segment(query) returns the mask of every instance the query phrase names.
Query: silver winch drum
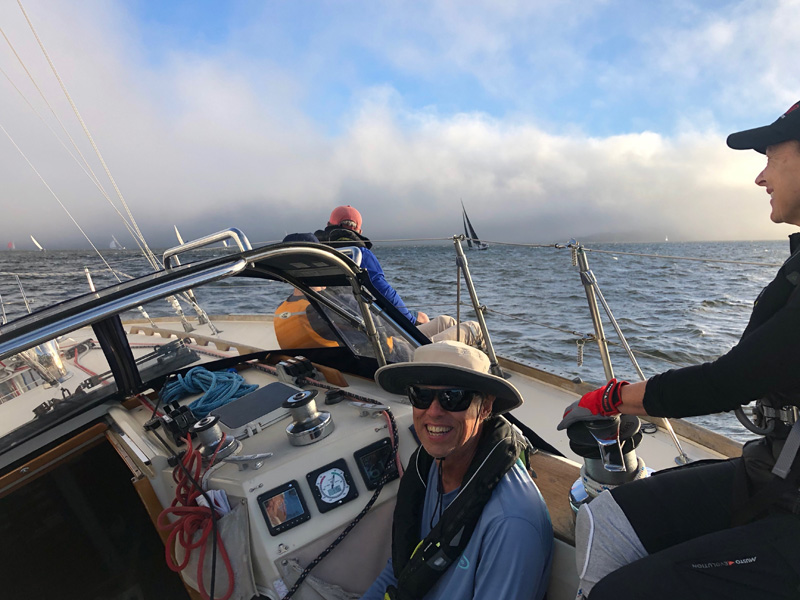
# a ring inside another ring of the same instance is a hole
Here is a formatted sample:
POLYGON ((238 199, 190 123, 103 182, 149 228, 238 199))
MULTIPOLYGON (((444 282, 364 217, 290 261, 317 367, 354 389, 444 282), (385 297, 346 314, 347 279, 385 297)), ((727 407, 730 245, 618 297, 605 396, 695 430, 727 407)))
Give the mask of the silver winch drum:
POLYGON ((293 395, 283 402, 282 407, 289 409, 293 422, 287 426, 286 431, 290 444, 297 446, 309 445, 326 437, 334 431, 334 424, 330 413, 323 411, 318 411, 314 399, 318 393, 316 390, 307 390, 293 395))
POLYGON ((576 513, 581 505, 588 502, 604 489, 609 489, 649 474, 650 470, 646 468, 643 461, 637 457, 635 450, 642 439, 641 422, 638 417, 630 415, 621 415, 612 419, 600 419, 596 421, 575 423, 568 428, 567 432, 570 442, 570 448, 584 460, 580 478, 574 482, 570 490, 569 499, 572 508, 576 513))
POLYGON ((200 443, 199 451, 204 461, 208 461, 213 457, 217 460, 227 457, 238 448, 239 443, 233 435, 224 435, 218 423, 219 417, 210 415, 201 419, 191 426, 191 432, 195 433, 200 443))

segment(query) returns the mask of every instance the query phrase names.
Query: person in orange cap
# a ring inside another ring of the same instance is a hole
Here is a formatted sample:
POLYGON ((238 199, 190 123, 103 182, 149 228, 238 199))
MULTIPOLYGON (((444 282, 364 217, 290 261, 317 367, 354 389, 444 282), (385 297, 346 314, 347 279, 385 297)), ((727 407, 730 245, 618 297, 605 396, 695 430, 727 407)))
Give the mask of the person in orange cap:
POLYGON ((441 315, 431 320, 426 313, 420 311, 415 314, 409 311, 399 294, 387 281, 383 270, 377 258, 371 250, 372 242, 362 234, 362 217, 359 211, 350 205, 342 205, 333 209, 325 229, 316 231, 314 235, 322 242, 335 247, 358 246, 361 250, 361 267, 366 270, 373 286, 425 335, 434 341, 453 340, 459 339, 472 346, 483 348, 483 335, 478 323, 474 321, 466 321, 456 326, 456 320, 451 316, 441 315))

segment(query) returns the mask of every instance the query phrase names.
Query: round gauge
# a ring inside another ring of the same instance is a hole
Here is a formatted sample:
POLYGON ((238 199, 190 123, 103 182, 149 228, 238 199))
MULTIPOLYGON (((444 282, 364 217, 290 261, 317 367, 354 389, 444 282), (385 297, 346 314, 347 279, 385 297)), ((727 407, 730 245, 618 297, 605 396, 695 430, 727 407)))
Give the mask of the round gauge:
POLYGON ((346 479, 344 471, 342 469, 334 467, 320 473, 317 477, 315 483, 322 500, 327 503, 335 503, 340 501, 347 497, 350 491, 350 487, 346 479))

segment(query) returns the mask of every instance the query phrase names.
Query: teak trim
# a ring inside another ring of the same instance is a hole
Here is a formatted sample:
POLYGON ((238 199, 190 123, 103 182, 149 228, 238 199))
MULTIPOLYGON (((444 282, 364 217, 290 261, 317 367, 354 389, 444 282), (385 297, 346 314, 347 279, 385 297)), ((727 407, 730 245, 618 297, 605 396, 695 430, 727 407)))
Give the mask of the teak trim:
POLYGON ((0 499, 5 496, 54 469, 63 463, 84 452, 105 440, 105 432, 109 427, 104 423, 98 423, 76 434, 69 439, 55 447, 35 457, 23 465, 0 477, 0 499))

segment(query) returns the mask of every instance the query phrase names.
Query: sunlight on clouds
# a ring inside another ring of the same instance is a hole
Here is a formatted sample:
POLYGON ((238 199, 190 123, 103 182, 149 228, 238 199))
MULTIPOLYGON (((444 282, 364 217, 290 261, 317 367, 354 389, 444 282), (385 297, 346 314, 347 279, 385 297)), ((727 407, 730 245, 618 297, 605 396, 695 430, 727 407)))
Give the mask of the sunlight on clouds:
MULTIPOLYGON (((545 119, 539 111, 518 109, 492 115, 480 110, 445 111, 438 105, 412 106, 404 89, 388 80, 377 85, 350 79, 350 65, 342 65, 348 82, 345 112, 332 129, 310 117, 306 109, 312 74, 225 47, 203 54, 177 49, 154 65, 145 61, 133 25, 124 22, 124 8, 112 2, 80 3, 69 12, 70 37, 46 5, 29 0, 38 26, 143 229, 159 243, 172 243, 172 222, 189 238, 232 225, 243 227, 252 240, 278 239, 288 232, 322 228, 332 205, 354 203, 365 217, 366 234, 376 238, 445 237, 460 231, 460 198, 485 239, 549 242, 578 238, 671 239, 767 238, 784 234, 770 223, 768 199, 752 182, 764 158, 754 153, 728 150, 715 120, 714 103, 689 104, 663 132, 646 127, 603 136, 584 132, 579 124, 545 119)), ((476 8, 466 14, 455 2, 440 2, 427 26, 433 31, 448 21, 440 41, 427 45, 391 37, 385 54, 435 78, 452 67, 472 72, 491 93, 554 96, 586 75, 589 63, 579 47, 564 39, 544 51, 548 39, 558 37, 561 30, 545 31, 559 13, 521 3, 505 3, 490 17, 476 8), (523 59, 509 54, 529 33, 525 28, 534 21, 545 45, 528 45, 523 59), (536 71, 556 55, 548 73, 536 71)), ((645 89, 656 77, 680 90, 682 80, 702 78, 724 54, 753 52, 758 42, 766 46, 742 61, 742 69, 713 92, 731 103, 778 97, 783 109, 797 99, 778 78, 794 71, 789 55, 767 62, 766 57, 787 34, 766 35, 750 29, 797 16, 797 3, 782 3, 771 12, 746 6, 723 17, 710 17, 677 34, 664 26, 649 48, 662 59, 652 62, 608 64, 592 83, 619 96, 631 88, 645 89), (734 90, 760 62, 765 65, 746 91, 734 90)), ((52 187, 73 208, 80 223, 102 239, 123 228, 102 198, 78 172, 18 99, 8 92, 0 94, 0 106, 52 187)), ((45 238, 79 239, 9 143, 0 144, 6 195, 23 200, 25 208, 0 224, 0 236, 12 231, 46 231, 45 238), (44 210, 59 217, 41 222, 44 210)), ((601 118, 619 108, 614 96, 598 93, 579 103, 583 117, 601 118)), ((564 27, 576 27, 605 5, 600 1, 564 27)), ((22 44, 29 61, 42 67, 33 43, 22 44)), ((738 106, 734 112, 752 120, 752 107, 738 106)), ((376 44, 387 29, 364 34, 376 44)), ((48 96, 58 97, 58 88, 49 83, 48 96)), ((61 98, 58 113, 70 118, 61 98)), ((313 62, 325 53, 315 46, 313 62)), ((86 156, 92 155, 85 141, 80 142, 86 156)))
POLYGON ((443 222, 455 227, 453 214, 459 197, 466 199, 486 236, 501 239, 530 239, 530 234, 552 240, 578 235, 590 236, 620 232, 650 237, 667 226, 673 238, 724 239, 741 235, 742 231, 733 224, 741 217, 750 223, 764 216, 762 207, 748 201, 757 191, 751 180, 756 171, 742 173, 744 164, 753 164, 727 148, 719 134, 686 134, 671 140, 651 132, 599 139, 576 136, 552 136, 526 123, 512 126, 480 115, 459 115, 443 119, 427 114, 416 130, 402 129, 400 124, 412 119, 372 103, 352 126, 339 149, 340 164, 360 166, 344 176, 351 181, 381 187, 385 194, 380 201, 363 200, 362 211, 373 216, 371 230, 383 236, 391 235, 392 228, 412 228, 421 235, 447 235, 443 222), (424 224, 406 214, 408 207, 426 207, 424 224), (538 230, 536 223, 544 213, 550 216, 547 230, 538 230), (424 201, 412 196, 420 188, 429 191, 424 201), (386 205, 385 198, 392 198, 395 208, 386 205), (554 226, 552 216, 554 212, 561 214, 554 226))

